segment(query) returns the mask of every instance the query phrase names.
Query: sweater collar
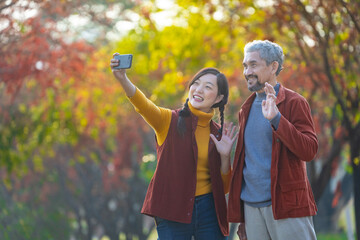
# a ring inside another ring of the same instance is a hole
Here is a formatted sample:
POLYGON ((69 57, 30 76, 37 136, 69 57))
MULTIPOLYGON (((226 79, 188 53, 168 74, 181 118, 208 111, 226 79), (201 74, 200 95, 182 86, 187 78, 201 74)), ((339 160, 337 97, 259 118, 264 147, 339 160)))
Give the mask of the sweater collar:
POLYGON ((189 101, 188 104, 189 108, 191 112, 191 113, 197 117, 198 117, 198 121, 197 125, 204 127, 208 126, 211 120, 214 115, 215 111, 215 109, 213 109, 208 113, 203 112, 193 107, 189 101))
MULTIPOLYGON (((285 87, 279 83, 278 84, 278 91, 275 87, 275 90, 277 94, 276 105, 277 105, 284 101, 285 99, 285 87)), ((253 102, 256 97, 256 93, 254 91, 245 101, 242 105, 240 109, 244 110, 245 109, 251 110, 250 109, 253 102)))
MULTIPOLYGON (((257 91, 256 93, 256 97, 262 98, 260 99, 266 98, 266 94, 264 90, 263 92, 258 93, 257 91)), ((280 86, 280 83, 276 83, 276 85, 274 87, 275 93, 276 91, 276 96, 278 95, 280 86)))

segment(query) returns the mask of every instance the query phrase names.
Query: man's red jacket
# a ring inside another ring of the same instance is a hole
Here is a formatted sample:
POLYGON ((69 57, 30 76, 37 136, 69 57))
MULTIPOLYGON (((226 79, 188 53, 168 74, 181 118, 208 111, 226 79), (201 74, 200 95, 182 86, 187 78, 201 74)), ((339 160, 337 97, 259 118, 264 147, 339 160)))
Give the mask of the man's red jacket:
MULTIPOLYGON (((318 149, 318 141, 316 135, 309 105, 305 99, 297 93, 280 85, 276 103, 281 114, 281 118, 277 130, 273 129, 271 171, 271 195, 273 215, 276 220, 280 219, 297 217, 312 216, 316 214, 317 210, 310 184, 307 176, 306 163, 314 159, 318 149)), ((239 124, 240 128, 233 166, 233 174, 231 179, 228 206, 228 218, 230 222, 245 222, 244 215, 244 202, 240 199, 243 177, 243 170, 245 158, 244 137, 245 128, 251 107, 256 96, 254 92, 245 102, 241 108, 239 114, 239 124)))

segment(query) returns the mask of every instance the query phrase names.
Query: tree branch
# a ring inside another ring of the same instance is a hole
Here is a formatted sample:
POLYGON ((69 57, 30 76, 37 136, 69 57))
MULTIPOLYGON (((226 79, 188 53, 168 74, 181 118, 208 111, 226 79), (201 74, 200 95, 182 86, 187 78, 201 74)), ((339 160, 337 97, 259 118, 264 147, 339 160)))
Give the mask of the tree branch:
POLYGON ((329 81, 331 87, 334 94, 336 98, 338 103, 343 111, 344 123, 347 130, 347 131, 351 132, 352 128, 350 118, 349 120, 347 109, 345 104, 343 100, 342 101, 342 96, 335 84, 335 81, 332 74, 331 74, 329 61, 328 58, 327 52, 325 46, 322 50, 322 54, 324 63, 324 69, 329 81))
POLYGON ((1 4, 4 3, 4 6, 0 6, 0 12, 3 11, 3 10, 8 8, 16 4, 17 1, 15 1, 7 5, 6 6, 6 1, 4 0, 2 1, 0 1, 1 4))
POLYGON ((349 15, 355 26, 355 27, 360 34, 360 27, 354 15, 348 8, 346 3, 342 0, 340 0, 340 1, 342 5, 346 10, 349 15))

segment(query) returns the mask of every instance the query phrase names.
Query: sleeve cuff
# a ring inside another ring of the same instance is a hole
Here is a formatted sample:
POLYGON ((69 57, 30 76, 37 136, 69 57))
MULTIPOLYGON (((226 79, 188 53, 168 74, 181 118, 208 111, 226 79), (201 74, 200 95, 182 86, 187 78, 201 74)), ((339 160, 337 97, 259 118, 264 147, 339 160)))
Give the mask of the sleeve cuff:
POLYGON ((279 111, 276 116, 272 119, 270 121, 271 125, 273 126, 276 131, 277 129, 278 128, 281 116, 281 114, 279 111))

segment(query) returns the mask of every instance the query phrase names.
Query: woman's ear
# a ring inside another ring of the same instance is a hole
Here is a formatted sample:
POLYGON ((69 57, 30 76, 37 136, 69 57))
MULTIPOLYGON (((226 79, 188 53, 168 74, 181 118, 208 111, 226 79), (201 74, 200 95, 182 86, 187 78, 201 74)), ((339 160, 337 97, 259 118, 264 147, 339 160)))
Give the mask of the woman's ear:
POLYGON ((220 95, 218 95, 216 99, 215 104, 219 103, 224 97, 224 95, 222 94, 220 95))

